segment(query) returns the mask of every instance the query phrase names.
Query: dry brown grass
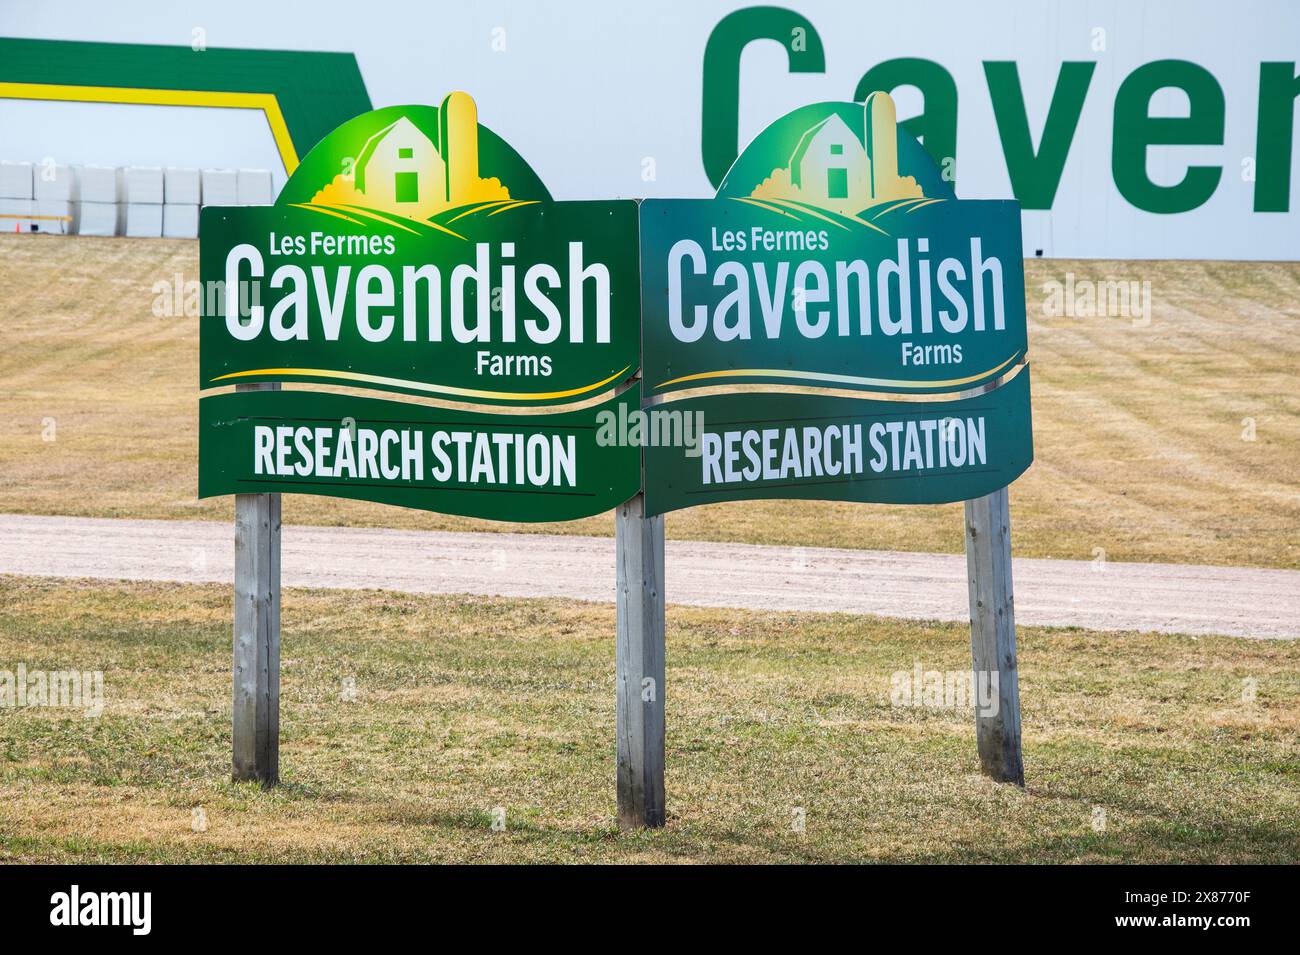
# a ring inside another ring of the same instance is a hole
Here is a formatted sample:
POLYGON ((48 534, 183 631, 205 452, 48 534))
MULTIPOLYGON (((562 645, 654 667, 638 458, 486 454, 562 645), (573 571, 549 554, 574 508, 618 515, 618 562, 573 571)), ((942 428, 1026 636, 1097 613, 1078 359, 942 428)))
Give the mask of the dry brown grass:
MULTIPOLYGON (((1034 467, 1012 489, 1015 549, 1020 555, 1089 559, 1101 547, 1109 559, 1300 567, 1300 499, 1295 475, 1300 461, 1300 263, 1029 262, 1027 266, 1036 456, 1034 467), (1154 303, 1150 327, 1136 327, 1128 318, 1046 319, 1042 315, 1043 283, 1071 271, 1080 279, 1149 280, 1154 303), (1245 418, 1255 419, 1256 441, 1242 440, 1245 418)), ((197 245, 187 241, 0 236, 0 299, 8 305, 0 334, 0 510, 70 515, 230 519, 230 500, 196 501, 197 321, 151 316, 154 281, 197 278, 197 245), (44 420, 54 421, 55 441, 41 440, 44 420)), ((669 515, 669 536, 771 543, 953 552, 962 548, 959 507, 892 507, 792 502, 719 504, 669 515)), ((335 499, 288 496, 283 511, 288 522, 425 528, 502 529, 501 525, 335 499)), ((523 527, 562 533, 610 534, 613 522, 606 516, 562 525, 523 527)))
POLYGON ((614 824, 614 607, 599 604, 291 590, 284 594, 281 763, 284 785, 272 793, 229 781, 231 595, 228 587, 37 580, 0 577, 0 668, 103 669, 106 707, 97 719, 55 708, 0 709, 0 861, 307 861, 1092 862, 1300 862, 1300 643, 1020 628, 1020 656, 1027 790, 998 786, 978 774, 970 711, 891 706, 891 675, 914 668, 970 671, 966 627, 855 617, 669 608, 666 694, 668 826, 659 832, 620 834, 614 824), (505 809, 506 832, 491 831, 491 811, 505 809), (207 814, 207 832, 190 827, 195 806, 207 814), (356 701, 340 698, 347 677, 355 679, 356 701), (793 829, 796 808, 806 812, 805 832, 793 829))

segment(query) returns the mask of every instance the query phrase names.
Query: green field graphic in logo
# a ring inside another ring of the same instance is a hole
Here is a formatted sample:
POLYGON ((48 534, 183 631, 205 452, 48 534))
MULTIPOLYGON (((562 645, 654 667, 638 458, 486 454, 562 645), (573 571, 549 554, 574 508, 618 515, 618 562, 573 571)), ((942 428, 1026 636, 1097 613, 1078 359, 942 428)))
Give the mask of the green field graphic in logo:
POLYGON ((649 514, 705 502, 758 497, 794 497, 910 503, 962 500, 1010 483, 1032 460, 1020 213, 1015 201, 959 201, 925 149, 897 126, 894 103, 886 93, 871 93, 863 103, 820 103, 797 109, 768 126, 737 158, 712 200, 646 200, 641 207, 643 388, 648 400, 704 414, 705 438, 701 455, 687 458, 678 448, 646 450, 646 501, 649 514), (950 420, 958 433, 980 436, 962 455, 949 456, 938 423, 950 420), (1019 383, 982 394, 979 415, 962 416, 961 402, 1014 376, 1019 383))

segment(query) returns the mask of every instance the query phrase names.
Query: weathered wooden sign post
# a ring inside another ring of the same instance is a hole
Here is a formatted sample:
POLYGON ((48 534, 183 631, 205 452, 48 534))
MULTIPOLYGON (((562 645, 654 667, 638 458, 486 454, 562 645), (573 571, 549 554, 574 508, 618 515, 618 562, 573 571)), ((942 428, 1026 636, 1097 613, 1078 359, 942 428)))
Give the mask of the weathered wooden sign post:
POLYGON ((295 171, 274 206, 203 209, 200 227, 201 278, 224 289, 221 307, 201 320, 199 496, 236 494, 236 573, 232 733, 233 777, 273 785, 278 779, 280 615, 280 492, 323 494, 508 521, 566 521, 616 509, 616 709, 618 818, 624 827, 665 824, 665 512, 719 500, 794 498, 911 504, 965 501, 974 668, 996 687, 998 706, 976 718, 981 765, 995 779, 1023 783, 1006 486, 1032 462, 1019 208, 1014 202, 959 201, 918 142, 898 130, 890 97, 803 107, 772 124, 738 159, 713 200, 555 202, 523 159, 478 121, 473 101, 457 92, 435 107, 392 107, 357 116, 324 139, 295 171), (281 389, 300 382, 346 387, 347 392, 281 389), (610 424, 640 418, 640 439, 610 424))
POLYGON ((963 504, 970 608, 973 674, 997 674, 997 706, 987 713, 983 707, 976 706, 977 748, 983 772, 998 781, 1025 785, 1021 744, 1021 726, 1014 607, 1009 498, 1007 487, 1003 487, 963 504))
MULTIPOLYGON (((248 493, 235 495, 235 592, 232 676, 233 688, 232 725, 232 777, 237 781, 256 781, 270 787, 279 780, 279 722, 281 547, 281 495, 277 493, 248 493)), ((236 386, 239 391, 277 390, 277 383, 236 386)))
POLYGON ((974 674, 997 674, 997 706, 987 715, 981 707, 976 707, 977 748, 983 772, 998 781, 1024 785, 1011 556, 1009 503, 1007 488, 1002 488, 964 504, 964 511, 972 642, 972 662, 974 674))
POLYGON ((617 784, 618 819, 622 827, 663 826, 666 820, 665 799, 665 725, 664 694, 666 649, 664 577, 664 516, 645 517, 643 496, 639 493, 616 510, 616 688, 617 784))

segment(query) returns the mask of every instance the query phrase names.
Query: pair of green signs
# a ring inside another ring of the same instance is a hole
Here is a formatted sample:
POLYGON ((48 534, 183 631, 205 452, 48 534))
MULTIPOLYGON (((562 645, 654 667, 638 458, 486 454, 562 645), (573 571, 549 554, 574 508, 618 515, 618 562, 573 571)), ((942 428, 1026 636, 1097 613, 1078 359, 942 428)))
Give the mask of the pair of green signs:
POLYGON ((199 496, 283 491, 351 497, 463 515, 517 521, 567 520, 600 513, 644 490, 647 515, 714 501, 779 497, 935 504, 977 497, 1012 482, 1032 461, 1019 208, 1011 201, 959 201, 920 145, 897 127, 891 98, 874 93, 865 104, 823 103, 796 110, 771 125, 740 155, 714 199, 556 202, 512 148, 478 122, 473 100, 456 92, 437 107, 391 107, 360 115, 325 138, 295 171, 273 207, 203 209, 200 226, 201 278, 213 290, 201 323, 200 388, 275 382, 310 383, 293 390, 229 390, 200 397, 199 496))

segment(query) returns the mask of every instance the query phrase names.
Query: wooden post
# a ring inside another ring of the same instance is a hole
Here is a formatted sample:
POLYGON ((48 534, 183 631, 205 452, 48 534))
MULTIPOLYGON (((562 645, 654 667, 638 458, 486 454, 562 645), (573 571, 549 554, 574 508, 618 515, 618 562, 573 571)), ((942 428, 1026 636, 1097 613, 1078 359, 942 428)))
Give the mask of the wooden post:
POLYGON ((995 780, 1024 786, 1014 611, 1008 490, 1003 488, 981 498, 965 501, 965 537, 968 571, 973 671, 977 686, 992 689, 992 675, 996 673, 996 713, 986 713, 976 693, 977 744, 982 770, 995 780))
POLYGON ((665 822, 665 739, 664 694, 665 661, 664 516, 645 518, 643 496, 639 493, 616 510, 617 618, 616 663, 617 802, 620 827, 662 827, 665 822))
MULTIPOLYGON (((236 494, 235 511, 235 594, 233 660, 232 776, 235 781, 260 781, 266 788, 278 783, 280 635, 281 494, 236 494)), ((279 390, 277 384, 238 385, 237 390, 279 390)))

